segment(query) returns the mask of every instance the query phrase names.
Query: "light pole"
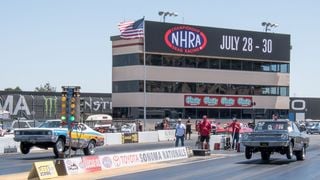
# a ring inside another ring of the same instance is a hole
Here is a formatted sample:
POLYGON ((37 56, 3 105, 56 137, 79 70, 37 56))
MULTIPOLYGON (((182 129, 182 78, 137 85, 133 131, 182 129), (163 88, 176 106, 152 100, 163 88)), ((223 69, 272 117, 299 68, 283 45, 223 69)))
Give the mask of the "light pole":
POLYGON ((256 122, 254 121, 256 121, 255 117, 256 115, 255 110, 256 102, 253 101, 252 104, 252 121, 254 126, 252 127, 255 127, 256 122))
POLYGON ((168 16, 178 16, 178 13, 174 12, 162 11, 160 11, 158 12, 159 16, 163 16, 163 22, 165 22, 165 17, 168 16))
POLYGON ((278 24, 267 22, 262 22, 262 24, 261 25, 265 27, 265 32, 271 31, 270 27, 271 28, 275 28, 279 26, 278 24))
POLYGON ((34 120, 34 127, 36 127, 35 122, 35 116, 34 103, 34 97, 35 96, 31 95, 32 101, 32 112, 31 112, 33 120, 34 120))

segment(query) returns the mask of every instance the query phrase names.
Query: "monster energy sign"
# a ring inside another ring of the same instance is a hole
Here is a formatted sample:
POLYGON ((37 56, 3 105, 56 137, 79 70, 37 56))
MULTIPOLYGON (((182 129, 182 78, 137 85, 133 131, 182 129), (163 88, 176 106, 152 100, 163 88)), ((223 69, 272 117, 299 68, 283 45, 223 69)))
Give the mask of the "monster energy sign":
POLYGON ((59 98, 55 97, 45 97, 44 95, 43 99, 44 97, 44 113, 50 117, 53 117, 51 116, 57 114, 57 99, 59 98))
MULTIPOLYGON (((19 117, 23 117, 27 119, 52 119, 60 117, 60 109, 61 97, 58 95, 47 96, 41 95, 29 95, 23 94, 25 95, 15 94, 5 94, 0 90, 0 111, 8 111, 12 118, 19 117)), ((94 96, 96 97, 88 97, 82 95, 85 101, 84 112, 90 114, 111 114, 112 108, 111 95, 103 94, 104 96, 100 97, 94 96)))

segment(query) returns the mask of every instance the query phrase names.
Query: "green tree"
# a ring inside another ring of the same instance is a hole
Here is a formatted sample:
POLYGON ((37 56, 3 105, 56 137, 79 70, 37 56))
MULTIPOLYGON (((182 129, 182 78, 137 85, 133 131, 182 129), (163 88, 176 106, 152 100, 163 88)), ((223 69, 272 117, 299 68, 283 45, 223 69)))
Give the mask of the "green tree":
POLYGON ((36 87, 35 90, 37 92, 56 92, 56 88, 51 86, 49 82, 48 82, 44 85, 40 85, 40 87, 36 87))
POLYGON ((20 87, 18 86, 14 88, 8 88, 4 89, 4 91, 17 92, 18 92, 22 91, 20 87))

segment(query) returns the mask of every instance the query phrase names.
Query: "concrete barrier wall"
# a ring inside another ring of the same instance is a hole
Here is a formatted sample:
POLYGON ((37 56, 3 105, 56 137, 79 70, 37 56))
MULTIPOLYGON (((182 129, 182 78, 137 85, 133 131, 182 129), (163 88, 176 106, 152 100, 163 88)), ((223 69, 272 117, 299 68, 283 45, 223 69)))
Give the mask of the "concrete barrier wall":
POLYGON ((104 138, 104 144, 107 145, 113 145, 122 144, 122 133, 105 133, 104 136, 105 140, 104 138))
POLYGON ((214 150, 214 145, 215 143, 219 143, 220 145, 221 141, 221 140, 223 136, 224 135, 212 135, 211 134, 209 143, 210 145, 210 150, 214 150))
POLYGON ((146 131, 144 132, 138 132, 138 141, 139 143, 143 143, 158 142, 159 140, 159 135, 157 131, 146 131))
POLYGON ((18 152, 20 152, 20 147, 19 149, 20 144, 19 142, 15 142, 13 139, 14 136, 12 135, 5 135, 4 137, 0 137, 0 154, 3 154, 5 149, 6 148, 10 148, 8 147, 12 148, 16 147, 18 152))
POLYGON ((170 141, 175 140, 175 130, 158 130, 159 137, 159 141, 170 141))
MULTIPOLYGON (((150 131, 138 132, 138 143, 146 143, 162 141, 171 141, 175 140, 175 130, 160 130, 158 131, 150 131)), ((10 146, 11 148, 16 147, 18 153, 19 151, 20 153, 20 142, 15 142, 13 139, 14 135, 9 134, 11 135, 5 135, 4 137, 0 137, 0 154, 4 154, 4 149, 9 147, 10 146)), ((104 144, 107 145, 116 145, 123 144, 122 135, 122 133, 105 133, 104 136, 104 144)), ((37 150, 42 150, 40 149, 35 147, 30 151, 37 150)))

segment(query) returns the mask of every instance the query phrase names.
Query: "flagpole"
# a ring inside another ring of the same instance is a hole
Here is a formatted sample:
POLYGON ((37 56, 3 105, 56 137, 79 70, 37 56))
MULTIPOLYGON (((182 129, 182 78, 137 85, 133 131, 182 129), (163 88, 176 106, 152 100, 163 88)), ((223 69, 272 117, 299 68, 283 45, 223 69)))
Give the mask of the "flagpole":
POLYGON ((145 42, 146 44, 145 37, 145 20, 143 20, 143 31, 144 35, 143 39, 144 43, 143 43, 144 63, 144 112, 143 110, 144 114, 144 132, 146 129, 146 104, 147 102, 146 97, 147 99, 146 92, 146 47, 144 46, 146 46, 145 42))

